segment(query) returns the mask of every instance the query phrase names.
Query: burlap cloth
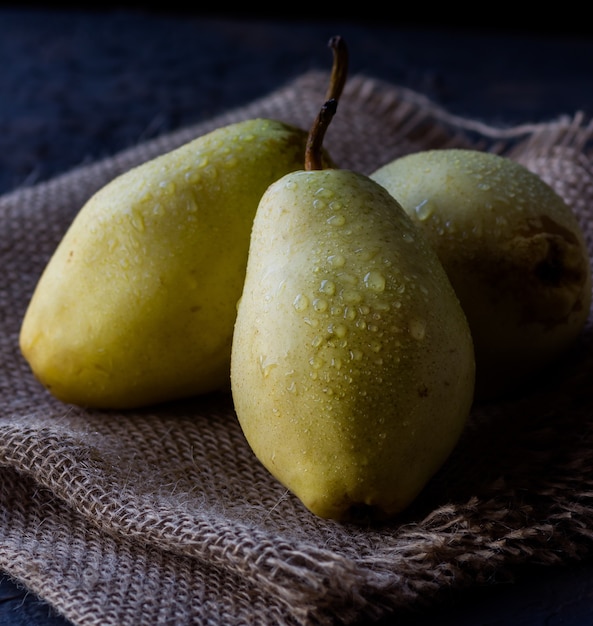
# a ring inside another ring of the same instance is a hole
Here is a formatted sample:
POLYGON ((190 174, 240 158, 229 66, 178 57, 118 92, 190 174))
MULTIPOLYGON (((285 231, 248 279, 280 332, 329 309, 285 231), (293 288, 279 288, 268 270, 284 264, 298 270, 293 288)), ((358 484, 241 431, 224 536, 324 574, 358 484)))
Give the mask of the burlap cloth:
MULTIPOLYGON (((218 126, 250 117, 268 116, 309 128, 326 90, 327 74, 312 71, 246 107, 138 146, 107 159, 0 198, 0 320, 0 466, 0 567, 45 599, 76 625, 126 626, 134 624, 287 625, 350 623, 408 611, 437 600, 445 591, 512 578, 524 565, 551 565, 585 558, 593 554, 593 336, 590 324, 572 351, 534 386, 515 399, 475 408, 464 437, 450 460, 404 519, 369 527, 343 525, 314 518, 258 464, 242 436, 229 397, 223 394, 131 412, 88 411, 53 400, 33 378, 17 347, 20 323, 37 278, 70 222, 91 193, 128 168, 218 126)), ((590 141, 593 129, 579 113, 544 124, 505 129, 487 127, 477 121, 456 118, 415 93, 362 76, 352 76, 325 142, 338 164, 367 173, 400 154, 430 147, 468 146, 510 154, 540 174, 573 206, 592 248, 593 169, 590 141)))

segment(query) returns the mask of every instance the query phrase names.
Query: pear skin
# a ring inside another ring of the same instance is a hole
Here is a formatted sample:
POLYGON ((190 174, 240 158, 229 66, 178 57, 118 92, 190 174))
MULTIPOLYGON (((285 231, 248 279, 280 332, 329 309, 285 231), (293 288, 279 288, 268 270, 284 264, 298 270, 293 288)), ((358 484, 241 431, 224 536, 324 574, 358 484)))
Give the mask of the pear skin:
POLYGON ((51 393, 64 402, 100 408, 131 408, 229 388, 230 352, 237 301, 242 291, 252 222, 260 197, 271 182, 301 166, 308 133, 275 120, 253 119, 222 127, 122 174, 97 192, 80 210, 42 274, 25 315, 20 334, 20 347, 35 376, 51 393))
POLYGON ((437 252, 464 309, 473 335, 476 357, 476 397, 490 401, 519 391, 573 343, 587 320, 591 303, 591 274, 587 246, 577 219, 563 199, 537 175, 510 158, 475 150, 444 149, 419 152, 394 160, 370 175, 397 199, 437 252))
POLYGON ((343 521, 363 515, 385 519, 398 514, 412 502, 450 454, 464 428, 473 401, 474 375, 473 345, 467 321, 441 263, 398 203, 379 184, 353 171, 324 169, 291 173, 270 186, 260 202, 253 225, 244 290, 239 303, 232 348, 231 382, 236 414, 248 442, 260 462, 316 516, 343 521))

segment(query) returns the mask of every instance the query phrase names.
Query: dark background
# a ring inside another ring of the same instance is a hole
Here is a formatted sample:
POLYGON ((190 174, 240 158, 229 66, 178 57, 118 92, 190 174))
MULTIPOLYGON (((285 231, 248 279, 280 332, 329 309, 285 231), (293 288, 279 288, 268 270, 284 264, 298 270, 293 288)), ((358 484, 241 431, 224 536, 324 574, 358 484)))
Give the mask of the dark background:
MULTIPOLYGON (((580 15, 573 6, 539 6, 539 12, 521 10, 521 4, 462 5, 455 14, 450 2, 428 7, 425 3, 391 5, 393 16, 383 5, 295 4, 264 10, 250 4, 249 10, 224 12, 201 6, 166 2, 166 9, 138 3, 90 3, 83 8, 65 3, 0 3, 0 194, 42 181, 84 163, 104 158, 132 145, 207 118, 260 97, 310 69, 329 69, 332 57, 326 46, 330 35, 343 34, 350 49, 351 73, 362 73, 415 89, 457 114, 501 126, 549 120, 581 111, 590 119, 593 115, 593 40, 587 15, 580 15)), ((578 626, 593 623, 593 564, 585 563, 563 569, 520 571, 517 581, 451 595, 447 602, 415 620, 396 622, 402 626, 427 624, 445 626, 578 626)), ((0 583, 0 624, 22 625, 65 624, 29 593, 5 580, 0 583)))
POLYGON ((63 4, 5 4, 0 6, 0 193, 42 180, 82 163, 99 159, 135 143, 212 116, 222 110, 244 104, 311 68, 329 69, 332 60, 325 44, 332 34, 344 35, 351 51, 351 73, 362 72, 421 91, 454 112, 502 125, 549 119, 579 109, 593 112, 593 38, 584 31, 585 17, 545 15, 539 21, 514 9, 511 20, 500 3, 494 16, 473 13, 457 16, 448 7, 435 14, 423 5, 415 8, 396 5, 396 18, 377 15, 369 8, 357 13, 338 4, 301 7, 290 17, 279 17, 273 10, 225 14, 179 8, 180 3, 166 3, 167 9, 141 8, 141 4, 90 4, 84 10, 63 4))

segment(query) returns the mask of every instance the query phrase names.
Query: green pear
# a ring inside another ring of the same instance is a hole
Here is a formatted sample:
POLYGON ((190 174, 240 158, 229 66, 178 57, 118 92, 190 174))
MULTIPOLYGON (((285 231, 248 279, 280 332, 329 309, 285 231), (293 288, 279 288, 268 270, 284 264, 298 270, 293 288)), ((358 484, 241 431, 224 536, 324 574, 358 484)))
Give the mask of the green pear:
MULTIPOLYGON (((254 220, 243 292, 239 303, 232 348, 231 387, 237 416, 247 441, 260 462, 315 515, 341 521, 359 517, 386 518, 398 514, 411 503, 450 454, 464 428, 473 399, 474 369, 473 345, 467 321, 441 263, 402 208, 386 190, 366 176, 350 170, 318 168, 318 159, 310 158, 305 169, 288 174, 270 186, 261 199, 254 220)), ((332 115, 329 101, 323 109, 326 116, 332 115)), ((312 135, 328 125, 314 125, 312 135)))
POLYGON ((20 335, 20 348, 37 378, 55 396, 66 403, 103 408, 131 408, 229 388, 230 351, 237 304, 243 285, 252 222, 260 197, 271 182, 302 165, 308 133, 275 120, 255 119, 224 126, 124 173, 102 188, 81 208, 43 272, 24 317, 20 335))
POLYGON ((591 274, 586 242, 575 215, 559 195, 537 175, 510 158, 476 150, 444 149, 413 153, 385 165, 370 175, 398 200, 435 249, 464 308, 473 335, 476 357, 476 397, 491 400, 511 392, 516 393, 542 369, 570 346, 581 331, 587 319, 591 302, 591 274))

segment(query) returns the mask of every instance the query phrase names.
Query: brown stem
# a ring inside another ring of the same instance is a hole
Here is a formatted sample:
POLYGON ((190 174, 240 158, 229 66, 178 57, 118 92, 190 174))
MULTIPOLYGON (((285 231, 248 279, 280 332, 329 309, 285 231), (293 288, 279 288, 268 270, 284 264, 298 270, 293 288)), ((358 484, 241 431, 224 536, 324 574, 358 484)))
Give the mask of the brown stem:
POLYGON ((318 114, 309 133, 305 154, 305 170, 310 171, 323 169, 322 145, 327 129, 337 110, 337 105, 346 82, 348 67, 348 52, 346 44, 341 36, 335 36, 330 39, 328 46, 332 48, 334 55, 331 75, 325 101, 318 114))
POLYGON ((317 116, 308 138, 305 154, 305 170, 310 171, 323 169, 322 146, 326 131, 337 110, 337 101, 334 99, 330 99, 323 104, 317 116))
POLYGON ((337 102, 341 95, 346 82, 348 70, 348 63, 349 59, 347 46, 342 36, 336 35, 329 40, 328 45, 333 50, 333 61, 332 72, 328 89, 325 100, 335 99, 337 102))

